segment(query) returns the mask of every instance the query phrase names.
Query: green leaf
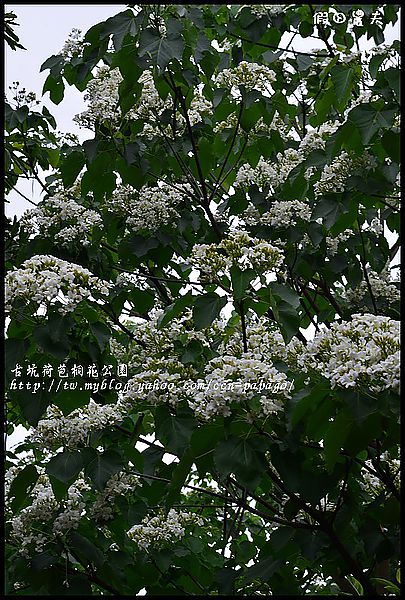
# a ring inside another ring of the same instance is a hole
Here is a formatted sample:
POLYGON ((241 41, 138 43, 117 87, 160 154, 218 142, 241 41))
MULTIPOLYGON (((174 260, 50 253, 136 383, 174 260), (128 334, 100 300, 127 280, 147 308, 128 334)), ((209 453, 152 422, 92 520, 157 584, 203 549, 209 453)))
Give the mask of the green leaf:
POLYGON ((292 397, 291 404, 291 408, 289 411, 289 419, 293 429, 299 422, 310 413, 316 411, 319 404, 330 392, 329 388, 325 388, 324 384, 319 384, 311 388, 312 387, 307 387, 295 393, 292 397))
POLYGON ((270 283, 269 287, 274 295, 278 297, 292 307, 292 308, 297 309, 300 304, 300 300, 298 295, 293 289, 286 285, 277 283, 270 283))
POLYGON ((155 65, 160 68, 159 69, 160 74, 173 58, 181 59, 184 47, 184 42, 182 38, 178 36, 170 38, 160 38, 153 29, 146 29, 141 33, 139 56, 143 56, 147 54, 151 57, 155 65))
MULTIPOLYGON (((308 21, 302 21, 300 24, 299 28, 299 32, 302 37, 305 38, 312 35, 314 28, 312 23, 308 21)), ((297 58, 301 56, 302 55, 298 55, 297 58)), ((314 60, 310 61, 313 62, 313 61, 314 60)), ((308 57, 303 57, 306 58, 308 57)))
POLYGON ((211 471, 214 467, 213 459, 214 453, 214 449, 223 436, 223 428, 221 425, 209 424, 204 424, 194 431, 191 437, 190 443, 193 454, 194 461, 200 474, 204 475, 207 471, 211 471))
POLYGON ((193 462, 193 456, 191 451, 189 448, 184 454, 174 470, 171 478, 171 482, 168 488, 165 503, 166 508, 170 508, 179 498, 182 487, 190 473, 193 462))
POLYGON ((67 484, 75 479, 83 467, 83 457, 79 451, 66 451, 59 453, 50 459, 46 466, 46 472, 65 484, 67 484))
POLYGON ((251 130, 256 124, 262 115, 261 104, 256 103, 251 106, 243 110, 242 115, 240 120, 240 124, 243 130, 247 132, 251 131, 251 130))
POLYGON ((396 113, 395 109, 388 109, 388 108, 380 110, 376 109, 370 104, 364 104, 356 107, 349 112, 348 121, 356 127, 360 134, 362 140, 364 144, 368 144, 371 140, 376 132, 382 129, 387 129, 392 127, 392 123, 396 113))
POLYGON ((101 566, 105 562, 106 558, 103 552, 92 542, 86 537, 75 531, 72 531, 69 535, 68 545, 85 564, 93 565, 97 568, 101 566))
POLYGON ((101 38, 112 35, 114 46, 116 51, 121 49, 124 38, 127 34, 132 36, 136 35, 138 28, 136 17, 133 11, 128 9, 128 10, 119 13, 107 19, 103 24, 101 38))
POLYGON ((355 77, 355 69, 351 67, 338 64, 331 71, 331 76, 334 86, 337 102, 337 106, 340 110, 344 109, 352 93, 355 77))
POLYGON ((71 187, 76 180, 83 167, 85 164, 85 157, 83 153, 79 151, 72 151, 61 163, 60 168, 64 185, 66 188, 71 187))
POLYGON ((171 414, 167 406, 161 405, 156 408, 155 415, 156 436, 170 451, 174 451, 178 455, 183 453, 189 444, 191 436, 197 426, 197 422, 192 413, 175 416, 171 414))
POLYGON ((218 318, 221 310, 227 303, 227 298, 223 296, 221 297, 212 292, 196 298, 193 309, 193 319, 197 330, 200 330, 210 326, 213 321, 218 318))
POLYGON ((55 77, 51 74, 49 74, 44 84, 42 92, 43 94, 47 91, 51 92, 50 93, 50 98, 54 104, 59 104, 62 100, 64 96, 64 85, 63 81, 61 77, 55 77))
POLYGON ((237 477, 238 481, 252 489, 258 484, 267 466, 264 456, 264 447, 258 440, 250 439, 242 439, 232 436, 227 439, 220 441, 215 450, 214 457, 215 464, 223 478, 233 472, 237 477))
POLYGON ((331 472, 339 458, 340 452, 353 424, 353 420, 350 414, 346 411, 342 410, 335 418, 333 422, 329 426, 325 435, 324 442, 325 461, 328 472, 331 472))
POLYGON ((235 580, 240 574, 231 567, 225 567, 218 570, 215 575, 215 580, 218 582, 219 586, 218 590, 220 595, 233 596, 234 587, 233 586, 235 580))
POLYGON ((85 474, 89 476, 99 490, 103 490, 106 483, 110 477, 122 469, 124 462, 120 455, 115 451, 109 449, 102 453, 99 452, 91 448, 87 448, 82 451, 83 459, 85 466, 85 474))
POLYGON ((233 265, 230 270, 232 285, 233 290, 235 299, 240 299, 244 297, 245 292, 251 281, 255 278, 256 274, 255 269, 247 269, 242 271, 237 265, 233 265))
MULTIPOLYGON (((313 58, 304 55, 298 54, 296 58, 297 61, 298 71, 303 71, 307 69, 313 64, 314 60, 313 58)), ((308 26, 307 22, 302 24, 303 25, 307 24, 308 26)))
POLYGON ((101 322, 96 322, 94 323, 90 323, 90 328, 96 339, 101 352, 105 350, 111 336, 111 332, 109 328, 105 324, 101 322))
POLYGON ((69 330, 72 328, 73 324, 71 317, 58 315, 51 315, 45 325, 40 325, 34 330, 33 337, 39 346, 47 353, 61 360, 65 359, 69 352, 70 347, 69 340, 67 336, 69 330))
POLYGON ((63 64, 63 58, 60 53, 56 55, 53 55, 46 60, 41 66, 40 68, 40 72, 41 72, 47 69, 51 69, 56 66, 63 64))
POLYGON ((22 361, 26 351, 29 346, 28 340, 23 339, 7 338, 4 343, 5 357, 5 365, 6 377, 11 377, 11 371, 19 361, 22 361))
POLYGON ((299 298, 294 291, 287 286, 276 283, 272 283, 266 288, 260 289, 257 293, 262 299, 268 302, 276 319, 285 340, 289 342, 299 329, 300 319, 298 312, 299 298))
POLYGON ((13 480, 10 487, 9 498, 14 497, 11 503, 11 507, 14 512, 16 512, 23 506, 35 484, 38 478, 38 472, 36 468, 32 463, 23 468, 13 480))
POLYGON ((162 329, 164 327, 173 319, 182 313, 187 306, 189 306, 192 301, 192 296, 191 292, 188 292, 166 308, 163 314, 159 317, 158 322, 158 329, 162 329))
POLYGON ((400 134, 387 129, 384 133, 381 139, 382 145, 388 156, 396 163, 400 163, 400 134))
POLYGON ((384 76, 388 84, 393 91, 399 104, 400 101, 400 74, 399 69, 391 67, 384 71, 384 76))
POLYGON ((331 198, 322 198, 318 203, 313 211, 311 219, 315 220, 320 217, 322 217, 324 225, 329 229, 335 224, 341 214, 347 211, 342 204, 336 200, 331 198))
POLYGON ((379 68, 386 57, 384 54, 379 54, 381 55, 376 55, 371 58, 369 64, 369 71, 372 78, 375 79, 379 68))
POLYGON ((247 573, 244 577, 244 582, 246 586, 256 580, 265 582, 269 580, 272 575, 277 572, 283 563, 283 561, 279 559, 275 559, 271 556, 260 561, 248 569, 247 573))

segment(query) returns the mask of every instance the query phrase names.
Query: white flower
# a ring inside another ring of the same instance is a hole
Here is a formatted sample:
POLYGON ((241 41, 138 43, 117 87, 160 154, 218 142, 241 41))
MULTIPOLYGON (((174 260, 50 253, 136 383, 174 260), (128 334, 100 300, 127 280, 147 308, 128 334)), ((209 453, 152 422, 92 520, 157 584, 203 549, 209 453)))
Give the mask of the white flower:
POLYGON ((145 230, 152 231, 156 231, 162 226, 172 222, 180 216, 178 211, 176 210, 186 197, 193 193, 190 185, 181 183, 175 184, 162 183, 161 185, 153 187, 145 186, 138 191, 133 188, 129 185, 120 185, 113 192, 112 197, 106 200, 106 206, 108 210, 126 217, 127 228, 131 231, 145 230))
POLYGON ((6 305, 10 310, 15 299, 21 298, 29 302, 32 301, 39 305, 45 306, 56 303, 61 303, 60 312, 65 313, 74 310, 77 305, 83 299, 91 298, 94 294, 99 295, 108 295, 111 284, 95 276, 88 270, 79 265, 65 261, 49 255, 36 255, 22 263, 21 267, 8 272, 5 279, 5 292, 6 305))
POLYGON ((241 85, 245 86, 247 90, 251 90, 255 89, 264 92, 271 90, 270 84, 275 81, 276 75, 274 71, 266 66, 255 63, 250 63, 245 61, 241 61, 238 66, 231 69, 224 69, 216 76, 216 84, 220 87, 227 87, 232 89, 236 92, 235 88, 241 85))
POLYGON ((248 352, 239 358, 235 356, 226 355, 213 359, 208 363, 204 379, 198 379, 195 386, 188 386, 197 391, 189 401, 189 405, 200 419, 209 420, 219 415, 227 416, 231 415, 231 407, 233 403, 240 403, 250 400, 255 397, 259 398, 260 406, 259 415, 266 416, 281 409, 282 405, 280 397, 284 397, 288 395, 287 375, 276 370, 271 363, 266 363, 261 360, 250 358, 248 352))
MULTIPOLYGON (((140 96, 126 114, 123 114, 119 104, 119 87, 123 80, 121 73, 118 68, 111 69, 107 66, 99 67, 95 76, 87 85, 84 99, 89 103, 89 108, 81 114, 75 116, 74 120, 82 127, 93 129, 96 122, 101 121, 109 121, 110 126, 119 127, 122 119, 138 120, 143 122, 143 128, 138 135, 148 139, 156 135, 162 135, 160 130, 162 127, 166 135, 172 136, 171 127, 158 123, 161 113, 166 109, 173 109, 173 100, 170 94, 163 100, 160 96, 155 84, 152 72, 146 69, 140 76, 138 81, 141 86, 140 96)), ((212 113, 212 103, 208 100, 197 89, 188 110, 191 126, 201 121, 203 117, 212 113)), ((175 114, 178 129, 184 130, 186 123, 184 116, 178 109, 175 114)))
POLYGON ((301 163, 304 159, 304 155, 298 150, 292 148, 288 148, 282 153, 278 153, 274 163, 270 163, 266 161, 261 157, 258 162, 257 166, 253 168, 248 164, 242 165, 239 169, 235 179, 234 186, 236 188, 240 187, 247 188, 254 183, 259 187, 269 186, 273 191, 285 182, 293 169, 301 163))
POLYGON ((82 33, 80 29, 74 28, 70 33, 68 38, 63 47, 60 53, 66 61, 70 61, 74 58, 82 57, 83 53, 84 47, 90 43, 84 41, 82 33))
POLYGON ((379 392, 390 389, 399 392, 400 359, 399 322, 383 316, 378 316, 371 314, 354 314, 350 322, 332 323, 330 329, 324 330, 315 335, 314 339, 305 346, 296 340, 292 340, 287 348, 289 362, 304 372, 321 375, 330 380, 333 388, 337 386, 348 388, 366 388, 374 392, 379 392))
POLYGON ((283 201, 275 200, 272 204, 268 211, 261 214, 254 206, 250 205, 240 216, 247 225, 255 225, 258 223, 273 227, 294 227, 297 223, 297 219, 301 219, 305 221, 310 221, 312 210, 310 206, 305 202, 297 200, 283 201))
POLYGON ((360 170, 367 171, 377 165, 375 158, 365 151, 361 157, 350 156, 346 151, 342 151, 332 162, 330 165, 325 165, 321 174, 320 180, 314 184, 314 192, 317 197, 333 192, 340 192, 344 191, 347 180, 356 170, 360 170))
POLYGON ((127 533, 128 537, 137 544, 140 549, 147 550, 151 547, 161 547, 168 544, 172 544, 177 540, 183 538, 185 534, 185 529, 187 525, 200 524, 201 520, 196 514, 185 512, 178 512, 174 509, 170 509, 166 516, 162 511, 155 516, 146 516, 139 525, 134 525, 127 533))
POLYGON ((102 219, 100 215, 94 211, 87 208, 70 197, 77 192, 73 187, 71 189, 57 193, 53 196, 46 199, 34 209, 26 211, 21 218, 20 223, 24 228, 31 233, 39 234, 43 237, 50 237, 57 241, 59 245, 66 246, 73 242, 79 242, 80 245, 86 246, 90 244, 89 237, 94 227, 102 227, 102 219))
POLYGON ((193 248, 190 262, 204 274, 208 275, 214 278, 227 272, 232 265, 236 265, 243 270, 250 268, 255 269, 263 273, 282 269, 283 260, 283 256, 280 250, 265 240, 253 238, 243 231, 233 231, 218 244, 200 245, 196 244, 193 248))
POLYGON ((38 422, 37 426, 29 436, 38 446, 45 448, 63 446, 74 448, 86 443, 89 434, 93 431, 97 431, 111 427, 123 420, 125 413, 123 405, 119 403, 102 405, 97 404, 94 400, 90 399, 88 405, 74 410, 69 414, 64 416, 61 410, 55 405, 50 405, 47 409, 45 417, 38 422))
MULTIPOLYGON (((372 293, 374 298, 382 301, 388 305, 391 305, 399 301, 401 297, 399 286, 399 280, 391 279, 391 274, 388 265, 379 273, 369 269, 368 278, 372 293)), ((364 309, 365 307, 365 300, 369 295, 369 288, 367 283, 364 279, 360 284, 353 289, 348 288, 345 292, 343 296, 349 305, 364 309)))
POLYGON ((316 129, 308 131, 304 138, 301 140, 299 148, 300 152, 305 156, 314 150, 324 149, 327 139, 337 130, 340 125, 339 120, 334 122, 326 122, 316 129))
POLYGON ((114 514, 114 503, 116 497, 128 494, 132 492, 134 488, 140 485, 140 479, 135 475, 129 474, 122 471, 114 474, 109 478, 102 492, 97 492, 96 498, 92 506, 91 511, 92 516, 97 520, 105 521, 113 518, 114 514))

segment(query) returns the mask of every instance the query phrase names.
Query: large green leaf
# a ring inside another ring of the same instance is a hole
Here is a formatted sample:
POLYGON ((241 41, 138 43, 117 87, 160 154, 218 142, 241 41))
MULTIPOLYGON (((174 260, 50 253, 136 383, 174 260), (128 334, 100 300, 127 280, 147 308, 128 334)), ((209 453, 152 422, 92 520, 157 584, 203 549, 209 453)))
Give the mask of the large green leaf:
POLYGON ((338 460, 340 452, 353 424, 353 420, 348 411, 340 411, 334 420, 329 426, 325 435, 324 444, 325 460, 327 469, 330 473, 338 460))
POLYGON ((158 325, 159 329, 164 327, 174 318, 181 314, 187 306, 189 306, 192 301, 192 296, 190 292, 187 293, 179 298, 173 303, 166 308, 163 314, 159 317, 158 321, 158 325))
POLYGON ((211 292, 202 296, 198 296, 194 302, 193 313, 193 319, 197 330, 200 330, 206 328, 218 317, 221 310, 227 303, 227 298, 224 296, 220 297, 215 293, 211 292))
POLYGON ((46 467, 46 472, 65 484, 74 480, 83 467, 83 459, 82 454, 78 451, 64 451, 51 458, 46 467))
POLYGON ((167 407, 163 405, 157 407, 155 413, 155 418, 156 434, 158 438, 170 451, 174 451, 176 454, 183 453, 189 444, 191 436, 197 425, 197 423, 191 412, 188 414, 173 415, 167 407))
POLYGON ((176 36, 165 38, 159 36, 154 29, 145 29, 141 35, 139 53, 140 56, 148 55, 152 58, 153 62, 158 68, 159 72, 163 72, 164 68, 175 58, 180 60, 184 49, 184 41, 180 36, 176 36))
POLYGON ((387 129, 391 127, 396 113, 395 109, 386 108, 380 110, 375 108, 370 104, 362 104, 351 110, 348 116, 348 121, 356 127, 360 134, 362 140, 364 144, 368 144, 376 133, 381 129, 387 129))
POLYGON ((244 439, 236 437, 230 437, 227 439, 223 440, 217 445, 214 455, 214 460, 217 468, 222 477, 224 478, 231 473, 234 473, 238 480, 252 489, 257 485, 266 469, 267 464, 264 455, 264 446, 259 441, 252 438, 244 439))
POLYGON ((99 490, 102 490, 110 477, 122 469, 124 462, 121 456, 115 451, 110 449, 102 453, 90 448, 88 448, 82 451, 83 461, 85 465, 85 474, 89 476, 99 490))
POLYGON ((355 74, 356 72, 354 68, 349 66, 338 64, 331 71, 331 76, 334 86, 338 108, 343 111, 352 93, 353 86, 355 81, 355 74))
POLYGON ((13 480, 10 487, 9 497, 13 498, 11 505, 12 511, 18 511, 24 504, 24 502, 28 500, 29 495, 37 480, 39 475, 37 469, 33 464, 29 464, 22 469, 13 480))

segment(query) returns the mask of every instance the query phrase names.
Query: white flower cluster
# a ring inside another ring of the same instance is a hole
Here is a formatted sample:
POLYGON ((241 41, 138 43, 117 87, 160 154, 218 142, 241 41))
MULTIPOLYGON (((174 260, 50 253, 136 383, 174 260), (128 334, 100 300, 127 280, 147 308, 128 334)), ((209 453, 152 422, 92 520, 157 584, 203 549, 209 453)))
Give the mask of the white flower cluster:
POLYGON ((378 46, 377 45, 364 53, 368 56, 385 55, 388 57, 393 57, 398 56, 398 51, 394 48, 393 44, 382 44, 378 46))
POLYGON ((39 477, 30 495, 32 501, 30 505, 24 508, 11 519, 12 535, 19 547, 19 553, 26 557, 43 551, 45 544, 54 539, 55 535, 62 534, 71 529, 76 529, 85 511, 85 504, 81 493, 91 488, 80 476, 68 489, 66 499, 58 502, 55 497, 48 476, 43 473, 39 477), (52 531, 49 531, 49 526, 52 522, 52 531))
MULTIPOLYGON (((338 252, 340 243, 344 243, 351 237, 355 235, 355 230, 351 229, 347 229, 334 236, 326 236, 325 241, 326 241, 327 253, 330 256, 335 256, 338 252)), ((363 233, 365 231, 373 233, 378 236, 383 234, 383 226, 381 223, 379 218, 373 218, 370 223, 365 223, 362 228, 363 233)), ((366 208, 360 204, 359 209, 366 208)), ((323 221, 321 218, 319 222, 323 221)))
POLYGON ((74 58, 80 58, 83 54, 84 47, 90 43, 85 42, 82 33, 81 29, 74 28, 70 33, 60 53, 66 61, 70 61, 74 58))
POLYGON ((368 231, 375 233, 377 236, 382 235, 384 231, 384 227, 382 222, 381 221, 378 217, 375 217, 367 227, 368 231))
MULTIPOLYGON (((360 487, 373 496, 377 497, 384 489, 384 483, 372 471, 376 472, 372 460, 366 460, 361 470, 361 474, 363 481, 360 481, 360 487)), ((400 460, 395 458, 390 457, 388 453, 384 452, 380 457, 382 461, 388 463, 389 470, 393 476, 394 481, 400 476, 400 460)), ((400 491, 399 486, 399 481, 397 486, 398 492, 400 491)))
POLYGON ((178 404, 182 399, 187 399, 187 391, 184 385, 184 382, 194 377, 196 373, 193 367, 185 365, 179 361, 176 357, 150 357, 146 359, 141 372, 135 375, 128 380, 126 388, 122 396, 122 404, 130 409, 139 402, 146 402, 153 405, 160 403, 166 402, 174 406, 178 404))
POLYGON ((89 236, 91 235, 93 228, 102 226, 102 219, 100 215, 93 210, 88 209, 79 203, 71 197, 72 190, 66 190, 46 199, 34 209, 26 211, 21 218, 20 223, 28 232, 38 234, 44 237, 51 237, 62 246, 67 246, 73 242, 78 242, 84 246, 88 246, 90 242, 89 236))
POLYGON ((334 134, 340 125, 339 120, 334 122, 326 122, 316 129, 307 132, 307 133, 300 143, 299 150, 305 157, 309 155, 312 151, 317 150, 321 150, 325 148, 326 142, 330 136, 334 134))
POLYGON ((242 5, 237 12, 235 16, 238 16, 242 9, 248 7, 254 15, 259 17, 264 16, 270 15, 271 16, 275 16, 284 12, 288 7, 288 5, 259 5, 253 4, 251 5, 242 5))
POLYGON ((68 530, 77 528, 82 517, 85 513, 86 504, 84 503, 82 493, 91 489, 91 487, 84 479, 80 477, 69 487, 68 492, 67 499, 59 503, 59 509, 62 509, 56 518, 53 524, 53 532, 56 534, 62 534, 68 530))
MULTIPOLYGON (((276 112, 270 124, 266 124, 262 116, 247 134, 248 146, 256 140, 257 136, 264 135, 270 136, 272 131, 277 131, 280 135, 283 141, 287 142, 289 139, 287 132, 287 127, 280 115, 276 112)), ((225 120, 218 122, 213 129, 214 133, 220 133, 227 129, 235 129, 238 121, 238 117, 236 112, 232 112, 227 116, 225 120)))
POLYGON ((213 109, 213 104, 208 100, 201 94, 197 92, 195 96, 192 100, 190 104, 190 108, 188 110, 188 114, 191 126, 192 126, 202 121, 204 116, 211 116, 213 109))
POLYGON ((133 188, 129 185, 119 185, 113 192, 112 197, 106 200, 106 208, 111 212, 117 213, 127 218, 127 226, 132 230, 138 231, 144 229, 150 231, 154 231, 178 218, 179 214, 176 209, 184 200, 187 195, 192 194, 192 189, 190 185, 180 183, 173 186, 167 183, 163 183, 162 185, 153 187, 145 186, 138 191, 133 188))
POLYGON ((245 86, 247 90, 251 90, 255 89, 262 92, 266 92, 270 90, 270 84, 276 80, 276 75, 274 71, 263 65, 255 63, 250 63, 246 61, 241 61, 238 66, 231 69, 224 69, 216 76, 216 84, 220 87, 224 87, 234 89, 241 85, 245 86))
POLYGON ((258 187, 270 186, 273 190, 284 183, 287 179, 292 170, 304 160, 303 154, 298 150, 292 148, 288 148, 282 153, 277 153, 276 160, 273 164, 266 161, 261 156, 256 167, 252 168, 249 164, 245 164, 240 167, 237 174, 233 185, 235 189, 239 187, 246 188, 255 183, 258 187))
POLYGON ((253 14, 260 16, 268 14, 274 16, 284 13, 288 6, 287 4, 281 5, 277 5, 250 5, 251 10, 253 14))
POLYGON ((152 72, 146 69, 140 76, 139 81, 142 85, 142 93, 139 101, 127 116, 136 119, 141 119, 149 122, 154 112, 159 112, 165 108, 170 108, 170 96, 164 102, 160 97, 155 85, 152 72))
POLYGON ((163 184, 162 186, 146 187, 141 188, 137 201, 133 204, 131 214, 128 215, 127 224, 136 230, 143 229, 152 230, 156 230, 162 225, 166 224, 179 217, 179 213, 174 208, 183 201, 184 195, 167 184, 163 184))
POLYGON ((11 519, 12 535, 19 546, 19 553, 25 556, 29 556, 30 551, 41 552, 48 540, 47 536, 42 533, 38 533, 33 526, 35 522, 47 523, 52 517, 57 508, 58 504, 55 498, 50 484, 49 479, 46 475, 41 475, 38 480, 34 488, 35 495, 31 494, 33 499, 32 504, 24 508, 15 516, 11 519))
POLYGON ((399 322, 383 316, 378 316, 371 314, 354 314, 350 322, 332 323, 331 328, 320 332, 306 346, 294 339, 287 348, 289 362, 304 372, 321 375, 330 380, 332 387, 340 386, 346 388, 366 388, 374 392, 380 392, 388 389, 399 392, 400 362, 400 326, 399 322))
POLYGON ((351 157, 346 151, 342 151, 332 162, 330 165, 325 165, 322 172, 320 180, 314 184, 314 192, 316 197, 333 192, 340 192, 344 191, 347 180, 355 170, 368 170, 376 166, 376 159, 366 151, 359 157, 351 157))
POLYGON ((11 309, 13 302, 19 298, 44 306, 58 302, 62 305, 59 311, 63 314, 73 310, 83 299, 90 299, 95 295, 108 295, 111 284, 95 276, 88 270, 79 265, 65 261, 49 255, 37 255, 23 262, 21 267, 8 272, 5 278, 5 295, 6 307, 11 309))
POLYGON ((43 448, 55 448, 63 445, 70 448, 74 448, 86 443, 89 434, 93 431, 98 431, 113 426, 123 420, 124 413, 124 408, 120 403, 114 404, 99 405, 94 400, 90 399, 88 405, 74 410, 68 415, 64 416, 61 410, 56 405, 50 405, 46 411, 45 418, 40 420, 34 430, 29 436, 35 444, 43 448))
POLYGON ((151 547, 156 548, 160 548, 166 545, 171 544, 184 537, 186 525, 203 525, 203 520, 194 513, 184 512, 178 512, 174 509, 170 509, 167 515, 161 512, 155 516, 146 516, 139 525, 134 525, 127 533, 128 537, 137 544, 140 549, 147 550, 151 547))
MULTIPOLYGON (((385 267, 379 274, 371 269, 368 273, 368 277, 372 292, 375 299, 383 302, 389 306, 399 301, 401 297, 400 290, 398 285, 399 281, 397 279, 397 286, 395 280, 391 279, 389 268, 385 267)), ((345 293, 344 296, 349 305, 354 306, 362 310, 368 310, 365 305, 365 300, 369 295, 369 289, 366 281, 362 280, 358 286, 353 289, 348 288, 345 293)))
POLYGON ((263 273, 282 269, 283 256, 280 250, 268 242, 258 238, 254 238, 244 231, 233 231, 218 244, 209 244, 195 245, 193 248, 190 263, 204 274, 214 278, 224 274, 228 274, 228 270, 232 265, 236 265, 242 270, 251 268, 263 273))
POLYGON ((209 420, 219 415, 227 416, 231 415, 231 404, 252 400, 255 397, 259 397, 259 406, 257 411, 259 416, 266 416, 281 409, 282 404, 279 396, 287 396, 287 378, 285 374, 276 370, 271 364, 266 364, 261 360, 253 359, 244 355, 240 358, 228 354, 214 359, 208 363, 204 380, 198 379, 196 389, 202 389, 196 392, 193 398, 188 403, 200 419, 209 420))
MULTIPOLYGON (((220 325, 218 321, 212 323, 210 328, 203 331, 196 331, 193 327, 192 312, 190 308, 180 316, 171 320, 169 325, 161 329, 159 327, 159 318, 163 315, 163 310, 155 311, 150 313, 150 320, 139 323, 125 321, 125 326, 133 332, 137 340, 143 344, 144 348, 134 341, 126 348, 111 337, 110 344, 111 352, 119 362, 127 364, 129 372, 144 370, 144 365, 152 356, 156 359, 165 359, 176 354, 175 347, 178 341, 183 345, 188 344, 194 340, 198 341, 202 347, 209 347, 212 335, 217 331, 220 325)), ((156 371, 157 364, 152 370, 156 371)))
POLYGON ((351 237, 356 234, 352 229, 347 229, 342 232, 333 237, 334 236, 326 236, 325 240, 326 244, 327 252, 328 256, 335 256, 338 252, 340 243, 344 243, 351 237))
MULTIPOLYGON (((82 127, 92 129, 97 121, 107 121, 117 127, 124 116, 119 105, 119 87, 123 79, 118 67, 111 69, 107 66, 100 66, 94 78, 87 86, 84 99, 88 102, 89 108, 81 114, 75 116, 74 120, 82 127)), ((173 100, 169 94, 164 101, 160 96, 155 84, 152 72, 146 69, 139 77, 139 83, 142 87, 140 96, 132 108, 125 114, 125 118, 131 120, 139 120, 143 122, 143 129, 138 135, 144 136, 148 139, 161 133, 157 124, 157 120, 162 111, 173 107, 173 100)), ((200 91, 196 91, 188 110, 191 126, 201 121, 204 115, 212 114, 212 103, 203 96, 200 91)), ((176 110, 176 120, 179 128, 184 128, 186 123, 184 116, 176 110)), ((171 135, 171 126, 162 126, 166 134, 171 135)))
POLYGON ((233 185, 235 189, 241 187, 245 188, 255 184, 259 187, 263 187, 267 185, 271 185, 276 188, 281 182, 275 166, 268 162, 261 157, 258 162, 257 166, 254 168, 247 163, 243 164, 238 171, 233 185))
POLYGON ((96 122, 107 120, 115 124, 121 117, 121 112, 119 106, 119 97, 118 88, 123 79, 118 68, 111 69, 107 66, 100 66, 94 78, 88 83, 84 97, 84 100, 89 103, 89 108, 81 114, 75 116, 73 120, 81 127, 93 129, 96 122))
MULTIPOLYGON (((249 357, 260 361, 264 361, 268 363, 274 360, 285 360, 286 356, 286 345, 283 337, 277 327, 267 318, 247 315, 246 332, 246 340, 249 357)), ((218 348, 219 355, 230 355, 238 357, 242 357, 243 351, 243 338, 241 329, 237 328, 230 336, 225 336, 218 348)))
POLYGON ((273 227, 293 227, 297 224, 297 220, 310 221, 312 210, 310 206, 305 202, 297 200, 281 201, 276 200, 272 204, 269 210, 261 214, 254 206, 250 205, 240 216, 247 225, 255 225, 258 223, 273 227))
POLYGON ((134 488, 140 485, 140 480, 137 476, 122 471, 112 475, 106 483, 105 487, 102 492, 97 492, 96 498, 91 509, 91 515, 98 521, 106 521, 112 519, 114 516, 114 504, 116 496, 123 496, 132 492, 134 488))

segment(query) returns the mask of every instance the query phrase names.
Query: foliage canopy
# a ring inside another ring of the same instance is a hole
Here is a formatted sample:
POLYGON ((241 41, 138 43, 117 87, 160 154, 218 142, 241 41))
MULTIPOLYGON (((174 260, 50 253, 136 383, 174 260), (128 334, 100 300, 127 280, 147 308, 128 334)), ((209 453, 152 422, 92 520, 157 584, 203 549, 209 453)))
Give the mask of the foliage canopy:
MULTIPOLYGON (((144 588, 148 595, 274 595, 397 594, 399 505, 398 454, 399 285, 390 267, 399 247, 399 41, 384 45, 386 27, 398 21, 398 5, 134 5, 90 29, 82 38, 76 30, 59 54, 50 57, 40 68, 48 73, 43 89, 56 105, 63 101, 66 84, 83 91, 89 108, 75 120, 92 133, 82 144, 73 136, 60 136, 50 111, 33 107, 33 97, 17 91, 5 110, 6 191, 17 190, 20 179, 36 178, 45 194, 36 207, 6 225, 7 310, 6 369, 8 434, 19 424, 30 430, 26 440, 7 454, 7 593, 14 595, 136 595, 144 588), (305 52, 279 45, 286 32, 300 38, 321 40, 324 49, 305 52), (345 14, 345 22, 314 25, 314 15, 321 10, 345 14), (363 11, 362 24, 349 25, 354 10, 363 11), (370 52, 360 50, 365 38, 376 43, 370 52)), ((7 38, 13 49, 22 47, 8 23, 7 38)))

